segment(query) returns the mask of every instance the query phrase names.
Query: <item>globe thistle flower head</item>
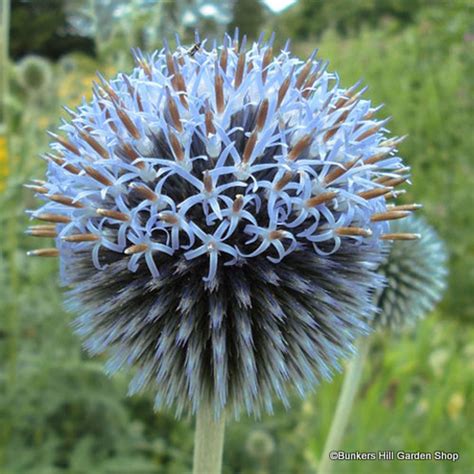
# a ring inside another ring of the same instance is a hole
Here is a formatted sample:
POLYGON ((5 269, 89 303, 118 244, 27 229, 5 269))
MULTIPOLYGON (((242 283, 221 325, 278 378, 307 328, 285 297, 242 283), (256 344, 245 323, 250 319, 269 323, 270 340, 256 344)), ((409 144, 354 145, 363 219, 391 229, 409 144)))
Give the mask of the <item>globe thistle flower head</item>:
POLYGON ((17 77, 20 84, 25 90, 28 93, 32 95, 41 93, 52 83, 52 68, 49 62, 41 56, 33 55, 27 55, 17 64, 17 77))
POLYGON ((29 229, 30 235, 55 236, 57 248, 34 250, 31 255, 59 256, 64 283, 72 286, 68 300, 80 315, 75 324, 91 354, 109 351, 109 373, 129 364, 138 367, 130 392, 153 386, 157 405, 196 410, 201 403, 210 401, 218 412, 228 406, 234 413, 271 411, 273 397, 286 401, 291 387, 303 395, 332 372, 341 357, 351 354, 353 339, 369 330, 364 318, 373 312, 370 295, 383 279, 375 272, 381 260, 381 241, 387 238, 388 220, 406 217, 409 212, 395 207, 389 210, 385 202, 401 193, 394 188, 409 178, 396 149, 401 139, 387 137, 386 121, 373 117, 378 109, 361 96, 366 89, 340 87, 338 76, 312 54, 305 62, 293 56, 287 48, 274 54, 272 41, 251 44, 227 36, 220 47, 199 40, 191 49, 179 45, 173 53, 168 46, 148 56, 135 50, 136 69, 95 86, 93 99, 71 112, 71 121, 63 123, 61 135, 53 134, 52 152, 44 156, 48 163, 47 182, 35 181, 30 186, 48 202, 30 215, 49 224, 29 229))
POLYGON ((419 239, 407 241, 400 240, 393 243, 388 250, 386 258, 379 271, 386 277, 386 285, 380 292, 377 299, 379 309, 372 322, 375 327, 382 327, 390 329, 398 329, 415 323, 433 309, 435 305, 441 298, 446 287, 447 272, 447 252, 444 244, 435 231, 422 217, 410 217, 391 224, 391 231, 407 236, 416 235, 419 239))
POLYGON ((271 435, 267 432, 261 429, 250 432, 245 444, 245 450, 252 458, 260 460, 266 460, 274 453, 275 449, 275 442, 271 435))

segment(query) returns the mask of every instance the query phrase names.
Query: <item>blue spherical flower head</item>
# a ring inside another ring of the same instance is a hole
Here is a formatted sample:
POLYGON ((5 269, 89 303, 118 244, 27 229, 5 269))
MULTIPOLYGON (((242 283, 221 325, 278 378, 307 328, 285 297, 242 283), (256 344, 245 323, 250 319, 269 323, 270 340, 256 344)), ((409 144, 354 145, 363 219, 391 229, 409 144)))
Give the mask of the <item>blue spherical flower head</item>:
POLYGON ((95 86, 93 99, 71 112, 71 121, 63 123, 61 135, 53 134, 47 180, 32 185, 48 202, 31 216, 51 224, 30 229, 33 235, 57 235, 57 249, 34 250, 33 255, 59 255, 65 284, 70 285, 69 302, 80 314, 75 324, 91 354, 110 353, 107 369, 111 374, 127 364, 137 368, 130 392, 149 386, 155 391, 157 407, 174 405, 179 412, 210 402, 218 413, 226 407, 236 413, 270 411, 275 397, 287 403, 290 388, 303 395, 323 378, 328 378, 341 357, 351 354, 353 339, 369 330, 364 318, 372 313, 371 294, 382 280, 377 273, 387 220, 405 217, 407 211, 386 208, 386 200, 400 193, 393 189, 408 178, 395 148, 401 139, 387 137, 386 121, 374 118, 376 110, 357 85, 342 89, 337 75, 326 70, 327 65, 312 55, 303 62, 286 49, 274 52, 271 41, 251 44, 226 37, 222 46, 201 44, 190 49, 178 46, 174 53, 167 47, 148 56, 135 52, 137 66, 133 72, 95 86))
MULTIPOLYGON (((447 271, 447 253, 444 243, 437 234, 433 227, 428 224, 425 219, 412 217, 399 221, 394 221, 391 225, 391 232, 396 232, 399 237, 398 241, 394 242, 389 249, 386 258, 378 271, 386 278, 387 285, 379 291, 377 297, 378 311, 371 322, 374 327, 397 330, 415 323, 433 309, 436 303, 440 301, 446 287, 447 271)), ((413 204, 404 207, 412 208, 413 204)))

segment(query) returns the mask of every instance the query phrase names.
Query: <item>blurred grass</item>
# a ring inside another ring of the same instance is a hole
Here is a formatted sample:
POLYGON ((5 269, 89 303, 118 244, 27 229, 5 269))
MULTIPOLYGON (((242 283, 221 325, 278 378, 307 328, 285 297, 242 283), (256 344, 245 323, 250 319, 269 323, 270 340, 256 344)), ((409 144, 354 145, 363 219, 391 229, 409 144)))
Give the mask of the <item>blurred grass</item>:
MULTIPOLYGON (((474 461, 472 446, 474 419, 473 401, 474 379, 474 329, 472 325, 474 284, 472 191, 474 174, 472 164, 472 44, 466 39, 445 40, 446 25, 430 17, 401 30, 388 21, 379 29, 364 29, 355 37, 343 38, 329 29, 320 40, 320 57, 331 59, 330 69, 338 71, 343 85, 350 85, 361 77, 370 87, 367 97, 386 105, 383 113, 393 115, 392 133, 410 135, 400 151, 412 167, 414 184, 407 199, 424 203, 426 215, 447 241, 451 253, 449 291, 438 311, 412 330, 395 337, 382 334, 376 338, 344 444, 344 450, 457 451, 461 457, 458 462, 338 462, 335 473, 454 473, 471 472, 474 461)), ((55 260, 26 259, 25 252, 37 243, 22 234, 28 222, 23 209, 37 206, 33 197, 20 185, 32 177, 41 178, 45 167, 37 155, 48 148, 44 130, 57 125, 61 105, 77 106, 90 88, 96 67, 113 76, 114 68, 74 54, 55 65, 49 92, 38 97, 20 88, 12 72, 11 122, 13 134, 9 137, 12 155, 7 187, 0 195, 0 313, 0 341, 1 373, 0 416, 2 427, 0 450, 6 473, 181 473, 189 470, 192 448, 191 420, 176 421, 169 413, 152 414, 152 395, 126 398, 127 375, 108 380, 101 371, 101 360, 89 360, 82 352, 70 326, 71 317, 62 307, 55 260)), ((226 473, 298 473, 315 472, 342 380, 339 374, 332 383, 323 383, 315 395, 304 402, 295 401, 290 412, 278 408, 275 415, 256 422, 248 418, 229 425, 224 463, 226 473), (257 457, 245 447, 251 433, 257 429, 264 430, 275 444, 272 455, 257 457)), ((307 54, 314 44, 298 43, 293 48, 301 55, 307 54)))

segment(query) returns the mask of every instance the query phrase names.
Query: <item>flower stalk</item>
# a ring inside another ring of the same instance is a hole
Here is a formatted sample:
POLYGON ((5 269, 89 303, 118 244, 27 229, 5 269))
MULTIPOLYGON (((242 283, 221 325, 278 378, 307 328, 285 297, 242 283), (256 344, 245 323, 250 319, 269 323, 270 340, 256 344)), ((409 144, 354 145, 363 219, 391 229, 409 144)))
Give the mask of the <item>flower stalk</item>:
POLYGON ((217 420, 215 417, 212 409, 208 404, 204 404, 198 409, 196 417, 195 440, 193 466, 193 474, 220 474, 222 469, 222 461, 224 441, 225 423, 225 416, 222 412, 217 420))
POLYGON ((317 474, 329 474, 332 472, 333 462, 330 458, 330 453, 339 449, 348 423, 355 396, 359 387, 365 362, 370 349, 371 337, 359 341, 357 345, 357 352, 353 359, 349 362, 335 412, 327 439, 324 448, 319 469, 317 474))

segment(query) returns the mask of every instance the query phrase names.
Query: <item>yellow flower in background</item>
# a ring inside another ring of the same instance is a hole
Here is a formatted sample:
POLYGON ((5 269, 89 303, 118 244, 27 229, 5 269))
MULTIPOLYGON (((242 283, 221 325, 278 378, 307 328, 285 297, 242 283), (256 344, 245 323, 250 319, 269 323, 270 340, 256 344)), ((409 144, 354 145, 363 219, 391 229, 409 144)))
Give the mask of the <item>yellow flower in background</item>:
POLYGON ((464 395, 460 392, 454 392, 451 396, 448 402, 447 407, 447 411, 449 416, 451 420, 457 420, 460 414, 464 407, 465 403, 465 399, 464 395))
POLYGON ((8 156, 7 139, 5 135, 0 134, 0 192, 4 192, 6 185, 6 179, 8 175, 8 156))

